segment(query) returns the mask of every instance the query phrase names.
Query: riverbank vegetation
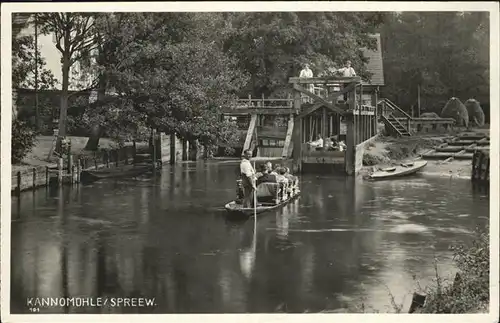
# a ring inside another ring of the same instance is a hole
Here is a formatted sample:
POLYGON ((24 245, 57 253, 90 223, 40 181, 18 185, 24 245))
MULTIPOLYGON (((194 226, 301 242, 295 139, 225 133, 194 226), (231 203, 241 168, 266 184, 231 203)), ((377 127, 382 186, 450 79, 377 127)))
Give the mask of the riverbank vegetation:
POLYGON ((422 313, 449 313, 453 314, 472 313, 488 313, 490 294, 490 242, 488 228, 484 229, 478 228, 470 245, 459 244, 452 247, 454 255, 454 263, 458 270, 455 278, 441 277, 436 267, 436 278, 433 285, 423 291, 427 293, 427 299, 422 309, 417 312, 422 313))

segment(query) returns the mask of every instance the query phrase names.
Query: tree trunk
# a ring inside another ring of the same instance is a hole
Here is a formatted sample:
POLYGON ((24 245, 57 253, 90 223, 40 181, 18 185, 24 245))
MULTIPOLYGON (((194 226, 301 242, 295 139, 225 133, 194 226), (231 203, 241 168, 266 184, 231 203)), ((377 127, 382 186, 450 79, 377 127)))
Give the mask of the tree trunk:
MULTIPOLYGON (((85 147, 84 150, 88 150, 93 151, 97 150, 99 143, 100 138, 102 134, 102 129, 101 124, 97 123, 93 126, 92 126, 90 135, 85 147)), ((99 77, 99 83, 97 97, 97 104, 96 108, 98 108, 105 98, 107 81, 105 75, 101 74, 99 77)))
POLYGON ((66 136, 67 116, 68 102, 69 92, 68 94, 69 84, 69 80, 70 60, 69 53, 67 52, 63 54, 62 63, 62 90, 60 96, 60 106, 59 129, 59 134, 57 139, 56 148, 57 152, 61 153, 61 139, 66 136))
POLYGON ((92 126, 89 138, 84 148, 84 150, 91 151, 96 151, 98 147, 100 139, 101 133, 101 129, 100 125, 96 124, 97 125, 92 126))
MULTIPOLYGON (((94 151, 97 150, 102 133, 102 129, 101 125, 97 122, 92 126, 90 135, 85 147, 84 150, 94 151)), ((100 83, 97 96, 97 105, 102 104, 100 103, 104 100, 105 94, 105 82, 101 80, 100 79, 100 83)), ((98 108, 98 106, 95 107, 98 108)))

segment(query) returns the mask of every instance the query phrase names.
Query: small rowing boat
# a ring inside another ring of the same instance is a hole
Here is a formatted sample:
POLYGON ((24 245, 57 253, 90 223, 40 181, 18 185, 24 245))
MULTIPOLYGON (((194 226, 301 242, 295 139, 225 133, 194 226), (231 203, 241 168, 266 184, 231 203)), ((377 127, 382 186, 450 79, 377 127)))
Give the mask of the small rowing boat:
POLYGON ((405 176, 413 174, 419 171, 427 165, 427 161, 417 161, 408 163, 403 163, 397 166, 379 170, 371 174, 370 177, 372 179, 387 179, 405 176))
POLYGON ((105 168, 94 170, 88 170, 82 171, 81 176, 81 180, 85 183, 89 183, 97 181, 102 179, 115 178, 119 178, 136 177, 144 174, 149 172, 153 170, 153 166, 150 164, 137 164, 135 165, 126 165, 113 168, 105 168))
POLYGON ((295 199, 300 195, 300 191, 298 187, 287 187, 277 183, 261 183, 257 188, 257 203, 256 208, 252 207, 244 207, 240 199, 232 201, 226 204, 225 208, 230 214, 242 217, 251 217, 255 214, 259 214, 280 208, 295 199), (269 191, 274 192, 274 196, 270 196, 269 191))

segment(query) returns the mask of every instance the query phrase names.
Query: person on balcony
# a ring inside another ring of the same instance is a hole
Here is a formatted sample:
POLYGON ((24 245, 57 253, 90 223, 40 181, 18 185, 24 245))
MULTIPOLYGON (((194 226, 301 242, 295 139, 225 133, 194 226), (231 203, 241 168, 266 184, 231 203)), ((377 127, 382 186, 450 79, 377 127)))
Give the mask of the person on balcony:
POLYGON ((344 67, 338 70, 339 73, 344 77, 354 77, 356 76, 356 72, 355 71, 351 65, 351 61, 349 60, 347 60, 344 67))
MULTIPOLYGON (((308 63, 305 63, 302 70, 300 72, 299 77, 302 78, 311 78, 313 77, 313 73, 308 63)), ((314 93, 314 85, 312 84, 305 84, 307 90, 310 92, 314 93)), ((305 96, 303 96, 303 102, 310 102, 310 98, 305 96)))
MULTIPOLYGON (((341 76, 346 77, 354 77, 356 76, 356 72, 355 71, 351 66, 351 61, 349 60, 347 60, 344 67, 338 70, 341 76)), ((344 93, 343 98, 344 96, 344 101, 347 102, 348 97, 347 93, 344 93)))

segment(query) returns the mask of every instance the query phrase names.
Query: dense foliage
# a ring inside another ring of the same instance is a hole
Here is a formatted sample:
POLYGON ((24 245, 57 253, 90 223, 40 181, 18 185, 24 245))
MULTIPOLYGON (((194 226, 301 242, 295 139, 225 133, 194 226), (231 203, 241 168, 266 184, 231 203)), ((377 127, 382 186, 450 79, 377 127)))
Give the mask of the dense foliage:
POLYGON ((13 118, 12 123, 11 149, 12 151, 11 156, 11 160, 12 164, 16 164, 20 163, 25 156, 31 151, 36 142, 36 133, 31 126, 24 122, 16 118, 13 118))
MULTIPOLYGON (((38 81, 36 85, 40 90, 51 89, 58 83, 51 71, 46 68, 46 61, 40 54, 39 48, 35 48, 34 36, 26 35, 19 35, 18 32, 29 23, 28 20, 23 20, 23 24, 19 26, 13 25, 15 34, 12 40, 12 87, 15 89, 22 87, 35 88, 35 74, 38 73, 38 81)), ((11 159, 12 163, 19 163, 32 149, 36 142, 36 126, 34 118, 35 110, 33 105, 32 109, 28 109, 20 112, 18 111, 13 115, 11 144, 12 150, 11 159), (24 111, 30 111, 30 113, 24 113, 24 111)), ((46 102, 39 102, 39 115, 46 113, 46 102)), ((22 105, 24 102, 12 102, 16 105, 22 105)), ((21 97, 20 101, 24 100, 21 97)))
POLYGON ((418 87, 420 86, 422 112, 440 112, 450 97, 458 97, 463 100, 474 98, 482 102, 489 102, 489 12, 476 12, 408 12, 388 14, 386 20, 381 29, 384 67, 386 85, 382 90, 382 94, 408 111, 412 105, 416 106, 418 87))
POLYGON ((121 129, 128 129, 130 133, 134 133, 141 127, 154 127, 166 132, 175 132, 185 139, 198 139, 204 144, 212 144, 219 140, 224 142, 232 139, 229 124, 219 119, 219 108, 232 100, 239 87, 246 82, 246 77, 236 66, 234 60, 227 57, 222 51, 219 43, 207 34, 207 23, 222 23, 217 14, 212 17, 193 13, 171 14, 133 13, 129 14, 118 14, 106 18, 106 26, 102 30, 104 39, 109 39, 104 50, 112 53, 105 65, 100 66, 100 72, 106 79, 106 87, 114 92, 102 99, 106 102, 88 113, 89 121, 94 121, 97 114, 103 126, 110 127, 115 119, 121 129))
MULTIPOLYGON (((12 44, 12 84, 13 88, 35 88, 35 83, 34 76, 36 67, 35 60, 36 55, 34 37, 25 35, 14 38, 12 44)), ((52 72, 46 68, 46 61, 44 57, 40 55, 40 51, 38 48, 38 58, 37 62, 38 68, 38 90, 53 89, 57 82, 52 72)))
POLYGON ((359 75, 365 78, 370 76, 364 64, 366 60, 362 52, 362 48, 374 49, 375 41, 369 34, 374 33, 383 20, 383 15, 378 13, 328 12, 280 12, 256 13, 233 13, 226 16, 229 23, 229 36, 225 44, 225 49, 230 55, 238 60, 240 66, 252 76, 248 87, 244 88, 244 97, 250 93, 259 97, 263 94, 267 96, 278 96, 288 92, 289 86, 287 81, 289 77, 298 76, 303 64, 309 63, 315 76, 334 64, 340 68, 347 59, 351 60, 359 75))
MULTIPOLYGON (((315 76, 332 66, 339 67, 349 58, 358 74, 366 79, 370 77, 362 49, 375 46, 371 33, 381 32, 386 84, 382 94, 407 110, 417 102, 416 87, 420 86, 423 112, 440 112, 450 97, 475 98, 484 103, 489 96, 489 31, 487 12, 468 13, 446 12, 433 13, 411 12, 396 13, 314 12, 222 12, 217 13, 50 13, 37 15, 41 32, 55 34, 57 48, 62 56, 62 97, 60 111, 60 133, 64 134, 67 124, 69 68, 78 62, 85 78, 93 80, 89 87, 99 93, 95 102, 81 101, 80 105, 85 107, 83 118, 74 118, 70 127, 91 130, 91 147, 96 148, 100 136, 106 134, 124 140, 141 137, 155 126, 166 132, 175 132, 184 138, 208 145, 228 143, 235 140, 234 127, 218 118, 220 108, 236 97, 257 96, 285 97, 289 92, 288 78, 298 75, 303 63, 309 62, 315 76)), ((25 56, 29 62, 28 39, 19 38, 15 57, 25 56)), ((22 65, 16 70, 24 76, 28 67, 22 65)), ((49 82, 51 76, 42 71, 41 76, 49 82)), ((15 75, 16 80, 24 79, 15 75)))
POLYGON ((429 289, 426 303, 422 311, 424 313, 450 313, 455 314, 472 313, 480 311, 488 312, 490 294, 489 296, 490 248, 488 229, 483 230, 477 229, 477 235, 471 245, 457 245, 453 247, 455 263, 458 269, 459 279, 453 283, 446 283, 443 278, 438 277, 433 287, 429 289))

